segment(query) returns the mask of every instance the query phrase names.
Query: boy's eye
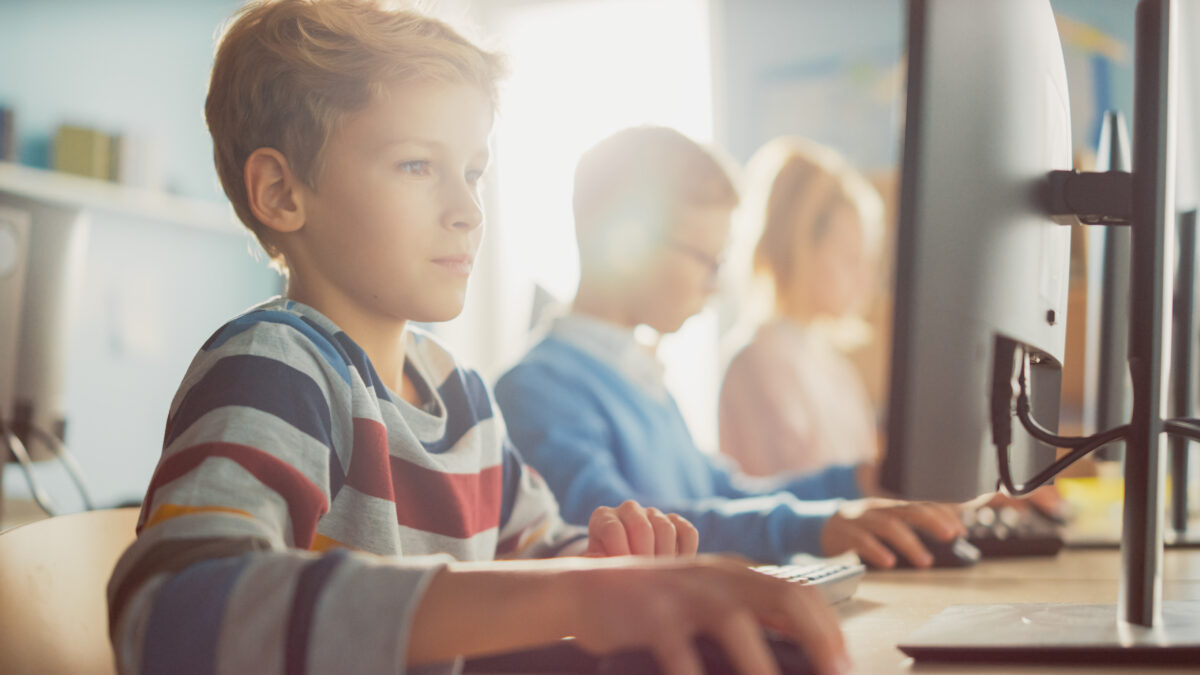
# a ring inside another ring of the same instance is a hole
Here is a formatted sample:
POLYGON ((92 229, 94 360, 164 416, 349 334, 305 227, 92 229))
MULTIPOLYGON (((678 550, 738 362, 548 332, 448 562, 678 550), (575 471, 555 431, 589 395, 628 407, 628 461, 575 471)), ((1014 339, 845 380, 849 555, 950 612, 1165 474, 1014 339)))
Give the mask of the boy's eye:
POLYGON ((465 174, 465 178, 469 184, 474 185, 478 183, 481 179, 484 172, 483 170, 472 170, 474 171, 469 171, 465 174))
POLYGON ((397 168, 403 172, 411 175, 422 176, 430 174, 430 162, 426 160, 411 160, 398 163, 397 168))

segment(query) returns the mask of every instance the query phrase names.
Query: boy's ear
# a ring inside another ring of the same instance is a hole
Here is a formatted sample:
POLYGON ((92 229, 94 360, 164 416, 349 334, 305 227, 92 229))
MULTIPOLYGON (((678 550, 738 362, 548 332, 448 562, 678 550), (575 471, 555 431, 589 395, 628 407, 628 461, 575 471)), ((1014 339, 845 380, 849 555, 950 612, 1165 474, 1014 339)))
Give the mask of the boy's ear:
POLYGON ((305 221, 300 181, 292 172, 287 160, 282 153, 272 148, 262 147, 253 151, 245 162, 244 175, 250 208, 255 217, 266 226, 278 232, 294 232, 301 228, 305 221))

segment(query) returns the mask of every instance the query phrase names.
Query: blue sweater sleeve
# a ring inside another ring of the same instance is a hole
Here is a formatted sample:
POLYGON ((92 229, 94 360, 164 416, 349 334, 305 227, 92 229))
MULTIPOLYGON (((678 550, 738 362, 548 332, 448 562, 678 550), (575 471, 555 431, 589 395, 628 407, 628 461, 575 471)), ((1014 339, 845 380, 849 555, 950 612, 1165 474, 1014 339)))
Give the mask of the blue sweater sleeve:
POLYGON ((842 465, 829 467, 813 474, 804 475, 793 478, 780 488, 804 500, 835 499, 859 499, 862 495, 858 486, 856 474, 857 465, 842 465))
POLYGON ((780 491, 789 493, 804 501, 839 499, 858 499, 863 496, 858 487, 855 465, 833 466, 814 473, 782 479, 776 478, 753 477, 743 474, 722 462, 723 457, 706 457, 714 486, 718 495, 728 498, 738 498, 754 496, 780 491))
POLYGON ((757 561, 780 562, 797 552, 820 554, 820 532, 836 508, 836 503, 803 501, 785 491, 735 498, 720 495, 690 500, 671 500, 649 492, 636 490, 623 475, 612 448, 614 433, 599 402, 581 384, 537 364, 521 364, 500 379, 494 390, 511 438, 530 466, 541 473, 558 499, 563 516, 569 521, 585 525, 593 510, 601 506, 616 506, 628 499, 688 518, 699 530, 701 552, 733 552, 757 561))

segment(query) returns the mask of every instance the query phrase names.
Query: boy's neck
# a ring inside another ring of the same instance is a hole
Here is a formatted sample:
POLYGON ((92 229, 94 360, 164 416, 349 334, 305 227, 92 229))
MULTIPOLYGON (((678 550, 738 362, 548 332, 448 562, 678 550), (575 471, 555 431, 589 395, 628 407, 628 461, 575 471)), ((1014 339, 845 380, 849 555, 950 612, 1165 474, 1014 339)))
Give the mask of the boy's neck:
POLYGON ((328 297, 328 294, 306 286, 292 277, 288 282, 286 295, 290 299, 311 306, 332 321, 363 350, 385 385, 408 402, 420 406, 422 402, 419 392, 405 372, 406 345, 405 334, 408 321, 377 315, 348 297, 328 297))
POLYGON ((589 284, 581 283, 572 304, 572 312, 598 319, 620 326, 633 329, 638 323, 629 311, 623 299, 589 284))

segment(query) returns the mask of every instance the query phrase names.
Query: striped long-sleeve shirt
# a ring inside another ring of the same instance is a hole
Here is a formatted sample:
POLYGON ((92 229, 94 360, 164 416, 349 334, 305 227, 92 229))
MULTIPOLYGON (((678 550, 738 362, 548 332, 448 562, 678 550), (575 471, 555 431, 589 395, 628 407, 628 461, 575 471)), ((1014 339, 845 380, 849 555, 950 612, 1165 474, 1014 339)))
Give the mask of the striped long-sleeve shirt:
POLYGON ((488 389, 477 373, 463 368, 431 336, 411 327, 407 333, 405 369, 428 405, 418 409, 385 387, 362 349, 326 317, 304 305, 276 297, 226 324, 207 341, 192 363, 170 408, 163 451, 145 498, 136 541, 119 561, 108 586, 111 635, 121 672, 323 672, 403 672, 412 616, 430 577, 450 559, 469 561, 579 553, 586 545, 586 532, 561 521, 555 500, 539 476, 523 464, 509 441, 488 389))

